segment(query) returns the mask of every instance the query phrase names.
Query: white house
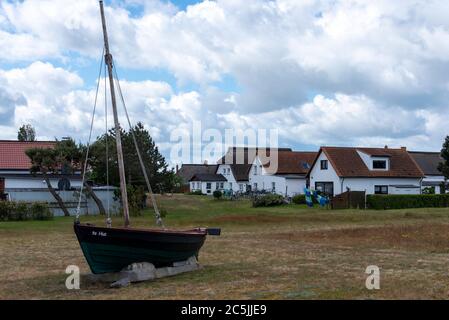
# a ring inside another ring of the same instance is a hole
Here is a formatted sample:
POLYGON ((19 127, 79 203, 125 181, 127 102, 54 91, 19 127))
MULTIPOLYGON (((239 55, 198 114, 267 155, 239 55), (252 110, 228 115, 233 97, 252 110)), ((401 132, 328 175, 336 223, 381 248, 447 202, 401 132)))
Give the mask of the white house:
POLYGON ((435 187, 435 193, 437 194, 441 193, 441 184, 445 183, 445 179, 441 172, 438 169, 439 163, 444 161, 439 152, 427 152, 413 151, 409 151, 409 153, 418 165, 423 172, 425 176, 422 182, 422 188, 431 187, 435 187))
POLYGON ((226 178, 227 182, 225 189, 235 192, 245 192, 250 190, 249 177, 249 173, 256 154, 256 148, 249 148, 233 147, 228 149, 227 153, 217 162, 218 166, 216 173, 222 175, 226 178))
POLYGON ((271 153, 271 157, 275 157, 268 162, 269 157, 258 154, 253 162, 249 175, 249 180, 252 190, 261 190, 273 192, 287 196, 292 196, 304 193, 303 191, 307 184, 307 174, 316 156, 317 152, 298 152, 281 150, 276 153, 271 153))
POLYGON ((223 175, 219 174, 203 174, 195 174, 190 180, 190 188, 191 192, 200 191, 204 194, 208 195, 212 195, 214 191, 218 190, 221 191, 225 190, 225 185, 227 181, 223 175))
MULTIPOLYGON (((0 200, 4 200, 30 202, 47 202, 51 211, 57 216, 64 215, 53 197, 48 190, 47 185, 41 175, 34 176, 30 172, 31 163, 25 152, 29 149, 34 148, 53 148, 57 142, 36 141, 32 142, 6 141, 0 141, 0 200)), ((49 175, 50 182, 65 204, 70 214, 75 214, 78 202, 78 192, 82 183, 82 178, 79 172, 75 174, 53 174, 49 175)), ((109 202, 111 212, 114 213, 120 211, 120 203, 114 197, 114 187, 98 186, 94 186, 93 189, 98 198, 100 198, 104 205, 109 202)), ((95 214, 99 213, 98 208, 93 199, 84 196, 81 203, 80 214, 95 214)))
POLYGON ((197 190, 192 186, 196 187, 196 184, 191 184, 191 179, 197 174, 215 174, 218 166, 216 164, 212 165, 206 164, 183 164, 179 170, 177 165, 176 174, 181 178, 184 192, 187 188, 191 191, 197 190))
POLYGON ((368 194, 421 194, 421 184, 425 176, 423 172, 405 148, 396 149, 388 148, 330 147, 321 147, 315 160, 308 174, 311 188, 333 196, 344 192, 349 189, 353 191, 364 191, 368 194))
MULTIPOLYGON (((227 153, 216 163, 218 163, 217 174, 223 175, 227 180, 226 189, 229 189, 235 192, 244 192, 253 190, 255 185, 257 190, 258 181, 250 181, 250 177, 254 174, 251 173, 257 157, 259 156, 259 163, 261 159, 269 159, 263 156, 268 156, 272 151, 276 151, 278 154, 293 151, 289 148, 262 148, 240 147, 233 147, 228 149, 227 153)), ((286 176, 292 174, 289 178, 293 179, 297 178, 295 172, 287 172, 283 172, 286 176)), ((284 185, 279 185, 279 190, 283 190, 282 193, 286 190, 284 185)), ((273 179, 286 179, 279 176, 273 177, 273 179)), ((292 180, 283 183, 286 184, 294 183, 292 180)), ((273 176, 277 173, 270 172, 273 176)))
MULTIPOLYGON (((31 142, 9 141, 4 140, 0 142, 0 193, 11 193, 15 191, 34 190, 47 190, 47 185, 40 175, 35 176, 30 173, 31 163, 25 152, 29 149, 34 148, 53 148, 56 142, 39 141, 31 142)), ((81 186, 81 175, 60 175, 50 175, 50 182, 55 189, 68 188, 76 188, 81 186)))

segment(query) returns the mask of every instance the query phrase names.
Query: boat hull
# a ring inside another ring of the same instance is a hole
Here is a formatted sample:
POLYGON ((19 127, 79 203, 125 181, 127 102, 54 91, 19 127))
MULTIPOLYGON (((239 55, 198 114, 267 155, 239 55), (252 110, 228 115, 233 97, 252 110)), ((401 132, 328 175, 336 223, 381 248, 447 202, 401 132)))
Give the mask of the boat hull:
POLYGON ((90 267, 92 273, 96 274, 118 272, 132 263, 143 262, 148 262, 158 267, 172 266, 174 262, 178 262, 186 260, 192 256, 198 256, 199 251, 204 243, 207 234, 207 230, 199 229, 184 231, 156 230, 152 230, 125 228, 113 228, 99 227, 87 224, 75 223, 74 230, 79 242, 84 255, 90 267))

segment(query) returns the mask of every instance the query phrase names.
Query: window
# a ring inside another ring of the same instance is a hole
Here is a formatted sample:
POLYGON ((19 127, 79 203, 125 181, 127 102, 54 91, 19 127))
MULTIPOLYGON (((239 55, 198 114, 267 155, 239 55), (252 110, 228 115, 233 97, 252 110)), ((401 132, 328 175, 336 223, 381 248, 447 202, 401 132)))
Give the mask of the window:
POLYGON ((229 176, 230 172, 230 168, 227 169, 227 173, 229 176))
POLYGON ((387 161, 385 160, 373 160, 373 169, 387 169, 387 161))
POLYGON ((211 184, 209 181, 206 185, 206 189, 210 190, 211 188, 211 184))
POLYGON ((328 160, 321 160, 320 163, 321 170, 327 170, 328 168, 328 160))
POLYGON ((220 189, 224 189, 224 184, 222 181, 220 184, 220 189))
POLYGON ((197 189, 201 189, 201 185, 200 182, 197 182, 197 189))
POLYGON ((323 194, 332 196, 334 195, 333 186, 333 182, 315 182, 315 190, 319 191, 323 194))
POLYGON ((223 174, 226 175, 226 168, 223 169, 223 174))
POLYGON ((232 182, 231 181, 229 184, 231 191, 233 188, 232 182))
POLYGON ((272 182, 272 191, 275 192, 276 190, 276 183, 274 182, 272 182))
POLYGON ((257 175, 257 171, 258 167, 256 166, 254 166, 254 175, 257 175))
POLYGON ((256 183, 254 183, 254 190, 257 190, 258 186, 258 184, 256 183))
POLYGON ((216 185, 216 190, 219 190, 220 183, 217 182, 216 185))
POLYGON ((376 185, 374 188, 375 194, 388 194, 388 186, 386 186, 376 185))
POLYGON ((244 190, 244 185, 243 184, 239 184, 239 189, 242 193, 244 190))

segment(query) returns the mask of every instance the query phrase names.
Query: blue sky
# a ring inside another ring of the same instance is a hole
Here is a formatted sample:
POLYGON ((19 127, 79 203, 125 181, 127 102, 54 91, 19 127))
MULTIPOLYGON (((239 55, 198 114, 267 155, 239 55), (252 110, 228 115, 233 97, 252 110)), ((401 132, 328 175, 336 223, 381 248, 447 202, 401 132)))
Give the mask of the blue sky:
MULTIPOLYGON (((322 145, 399 146, 422 150, 438 150, 447 132, 448 120, 441 115, 448 113, 449 71, 449 23, 444 15, 449 9, 449 3, 434 1, 393 2, 384 0, 369 2, 360 0, 306 1, 279 0, 178 1, 106 0, 106 13, 112 50, 132 118, 145 124, 167 157, 174 147, 173 136, 180 132, 191 136, 193 126, 200 122, 203 129, 214 129, 223 134, 226 129, 245 130, 278 130, 279 145, 301 150, 313 150, 322 145)), ((0 139, 14 139, 21 123, 30 123, 35 126, 40 140, 70 135, 81 141, 86 140, 102 46, 101 31, 97 1, 83 0, 68 3, 54 0, 30 1, 8 1, 0 2, 0 139)), ((94 134, 102 133, 104 114, 99 111, 94 134)))

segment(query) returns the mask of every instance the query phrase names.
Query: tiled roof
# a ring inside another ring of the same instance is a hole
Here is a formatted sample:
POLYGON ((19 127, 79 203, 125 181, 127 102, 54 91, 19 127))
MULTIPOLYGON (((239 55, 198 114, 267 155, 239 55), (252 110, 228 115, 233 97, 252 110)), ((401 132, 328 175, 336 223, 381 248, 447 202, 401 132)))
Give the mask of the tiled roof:
MULTIPOLYGON (((419 178, 425 176, 414 160, 405 149, 379 148, 336 147, 321 147, 319 154, 324 152, 335 170, 338 176, 343 177, 386 177, 419 178), (386 156, 390 157, 390 166, 389 170, 369 170, 358 153, 357 150, 373 156, 386 156)), ((315 162, 317 161, 318 155, 316 156, 315 162)))
POLYGON ((437 175, 441 176, 442 174, 438 169, 438 167, 439 163, 444 161, 439 152, 427 152, 409 151, 409 153, 424 173, 426 175, 437 175))
POLYGON ((16 141, 12 141, 0 140, 0 169, 19 170, 26 170, 30 169, 31 165, 31 161, 25 153, 26 150, 34 148, 53 148, 57 142, 47 141, 24 142, 16 141))
POLYGON ((185 183, 186 183, 191 180, 194 175, 197 174, 215 174, 218 166, 217 165, 195 164, 183 164, 182 166, 177 173, 177 175, 181 177, 185 183))
POLYGON ((277 166, 273 166, 270 168, 269 158, 267 158, 268 161, 261 160, 264 166, 267 171, 273 171, 268 173, 281 175, 284 174, 293 174, 306 175, 310 169, 317 154, 317 152, 288 151, 279 151, 277 157, 277 166))
POLYGON ((232 147, 234 148, 229 148, 225 156, 224 156, 216 163, 221 164, 226 164, 230 165, 233 174, 236 181, 249 181, 249 174, 253 161, 254 163, 255 156, 261 152, 265 154, 269 155, 272 150, 276 150, 279 152, 285 152, 290 151, 291 153, 291 148, 259 148, 237 147, 232 147))
POLYGON ((196 174, 189 180, 192 181, 203 181, 208 182, 223 181, 227 181, 225 177, 223 175, 219 174, 196 174))

